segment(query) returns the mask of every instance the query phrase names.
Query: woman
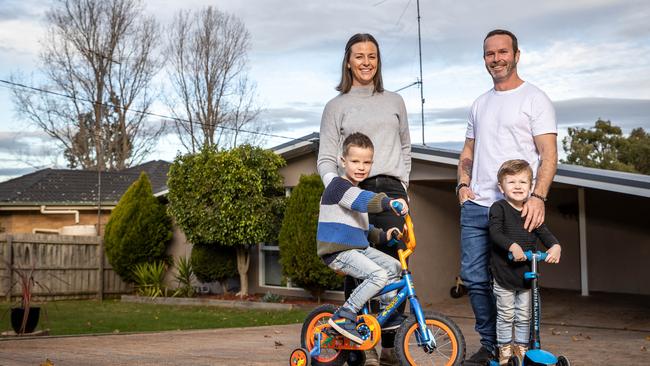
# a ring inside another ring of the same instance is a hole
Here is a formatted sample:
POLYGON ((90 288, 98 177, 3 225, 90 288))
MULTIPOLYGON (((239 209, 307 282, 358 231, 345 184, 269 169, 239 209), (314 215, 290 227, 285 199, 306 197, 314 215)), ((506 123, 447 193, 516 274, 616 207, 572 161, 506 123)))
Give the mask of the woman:
MULTIPOLYGON (((407 199, 406 189, 408 185, 411 166, 411 147, 406 108, 403 100, 400 95, 383 89, 379 45, 371 34, 356 34, 347 41, 342 62, 341 79, 336 89, 341 93, 326 104, 321 121, 319 153, 317 164, 319 173, 325 185, 338 175, 338 165, 342 141, 350 134, 360 132, 370 137, 375 148, 372 170, 368 178, 360 184, 361 188, 375 192, 385 192, 389 197, 407 199)), ((381 365, 398 364, 394 354, 394 332, 382 333, 382 350, 381 365)), ((394 227, 403 228, 404 219, 394 215, 382 213, 377 215, 370 215, 370 223, 385 230, 394 227)), ((386 246, 376 248, 398 259, 397 246, 386 246)), ((346 299, 352 291, 350 279, 346 278, 346 299)), ((367 354, 367 365, 371 364, 372 354, 367 354)), ((404 308, 404 304, 400 309, 400 321, 404 308)))

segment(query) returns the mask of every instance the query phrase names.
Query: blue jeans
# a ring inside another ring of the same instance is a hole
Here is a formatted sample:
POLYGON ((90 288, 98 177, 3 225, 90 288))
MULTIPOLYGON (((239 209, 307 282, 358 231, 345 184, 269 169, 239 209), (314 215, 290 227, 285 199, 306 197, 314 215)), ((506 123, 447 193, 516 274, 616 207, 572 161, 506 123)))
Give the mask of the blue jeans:
MULTIPOLYGON (((328 266, 336 272, 342 272, 352 277, 363 280, 363 282, 356 287, 343 306, 356 313, 360 311, 364 304, 377 294, 380 290, 388 284, 398 281, 401 271, 401 265, 399 261, 384 253, 372 247, 364 249, 353 249, 340 252, 336 257, 328 266)), ((384 306, 395 295, 395 291, 390 292, 381 296, 380 301, 384 306)))
POLYGON ((496 341, 496 305, 491 286, 492 279, 489 269, 491 249, 489 234, 489 207, 482 206, 467 200, 461 207, 461 278, 468 290, 470 301, 476 320, 475 329, 479 334, 481 338, 480 342, 483 346, 491 351, 495 351, 496 341))
POLYGON ((500 286, 497 281, 494 281, 494 294, 496 298, 497 308, 497 338, 499 346, 512 343, 513 329, 514 326, 514 342, 520 345, 528 347, 530 328, 530 320, 531 290, 509 290, 500 286))

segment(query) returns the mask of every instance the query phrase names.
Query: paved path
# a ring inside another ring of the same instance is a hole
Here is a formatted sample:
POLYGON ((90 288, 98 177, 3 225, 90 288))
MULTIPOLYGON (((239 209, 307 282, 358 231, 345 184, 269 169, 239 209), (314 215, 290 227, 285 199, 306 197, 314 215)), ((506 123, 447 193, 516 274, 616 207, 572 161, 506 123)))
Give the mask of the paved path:
MULTIPOLYGON (((146 366, 150 365, 165 366, 169 365, 208 366, 287 365, 290 352, 299 345, 300 324, 280 326, 191 331, 175 331, 155 333, 64 337, 50 337, 26 339, 0 339, 0 366, 37 366, 50 359, 55 366, 146 366)), ((573 366, 616 365, 627 366, 650 365, 650 296, 637 296, 602 294, 582 297, 573 292, 559 291, 544 291, 542 341, 546 350, 569 357, 573 366)), ((447 299, 436 304, 435 309, 452 317, 461 328, 468 344, 468 355, 478 348, 478 338, 473 329, 473 319, 467 296, 457 300, 447 299)))
MULTIPOLYGON (((0 341, 0 366, 41 365, 48 357, 55 366, 124 365, 134 366, 157 365, 190 365, 194 366, 211 365, 237 366, 256 365, 286 365, 290 351, 298 345, 300 325, 194 331, 175 331, 155 333, 72 337, 61 337, 7 340, 0 341)), ((542 335, 543 344, 551 351, 566 355, 575 366, 610 365, 650 365, 650 338, 650 332, 600 329, 565 326, 546 326, 542 335)), ((457 316, 456 321, 461 327, 470 345, 470 352, 476 348, 478 340, 473 330, 473 320, 457 316)))

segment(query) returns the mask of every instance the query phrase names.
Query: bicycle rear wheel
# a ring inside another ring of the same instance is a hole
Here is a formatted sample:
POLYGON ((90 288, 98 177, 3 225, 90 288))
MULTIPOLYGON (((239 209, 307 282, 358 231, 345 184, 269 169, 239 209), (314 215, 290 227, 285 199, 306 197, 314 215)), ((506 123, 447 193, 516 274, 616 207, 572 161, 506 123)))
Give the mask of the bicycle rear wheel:
MULTIPOLYGON (((301 346, 309 351, 311 351, 314 347, 314 331, 317 326, 326 324, 336 310, 336 306, 330 304, 326 304, 316 308, 308 315, 303 324, 301 335, 301 346)), ((341 366, 348 360, 348 350, 340 350, 328 348, 321 348, 321 354, 311 359, 311 364, 317 366, 323 365, 332 366, 341 366)))
POLYGON ((395 342, 395 347, 396 353, 402 365, 429 365, 433 364, 438 365, 452 366, 461 365, 464 359, 466 348, 464 337, 459 327, 449 318, 441 314, 433 312, 425 312, 424 315, 428 331, 435 341, 436 347, 432 352, 428 352, 424 346, 419 345, 420 330, 417 321, 413 315, 406 320, 397 331, 395 342))

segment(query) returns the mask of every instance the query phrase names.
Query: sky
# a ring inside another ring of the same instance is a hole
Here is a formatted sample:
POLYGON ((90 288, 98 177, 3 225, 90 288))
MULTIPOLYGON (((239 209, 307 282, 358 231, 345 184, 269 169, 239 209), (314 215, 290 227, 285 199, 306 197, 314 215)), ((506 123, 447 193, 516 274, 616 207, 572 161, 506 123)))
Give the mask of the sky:
MULTIPOLYGON (((496 28, 509 29, 518 36, 521 54, 518 70, 521 77, 543 89, 554 103, 558 117, 560 153, 562 157, 561 141, 568 127, 591 127, 598 118, 612 121, 627 133, 634 127, 650 128, 650 7, 645 0, 554 0, 536 1, 429 0, 420 2, 424 107, 424 123, 421 119, 420 91, 417 85, 400 91, 408 110, 412 143, 458 150, 462 147, 469 107, 474 99, 493 86, 483 63, 482 44, 485 33, 496 28)), ((241 18, 251 34, 251 48, 249 52, 249 77, 257 83, 258 101, 264 110, 260 118, 274 136, 264 140, 264 146, 272 147, 319 130, 320 118, 325 103, 335 96, 345 44, 350 35, 360 32, 372 33, 380 44, 385 89, 396 90, 411 84, 419 78, 417 0, 183 0, 150 0, 143 2, 146 13, 153 15, 164 28, 179 10, 196 10, 210 5, 241 18)), ((18 0, 0 0, 0 79, 7 80, 11 73, 40 76, 38 56, 47 27, 44 14, 54 1, 18 0)), ((15 113, 10 88, 0 83, 0 181, 48 167, 65 168, 65 161, 53 140, 15 113)), ((148 158, 172 161, 182 147, 170 129, 148 158)), ((157 105, 153 112, 170 115, 164 106, 157 105)), ((157 80, 163 85, 164 71, 157 80)))

